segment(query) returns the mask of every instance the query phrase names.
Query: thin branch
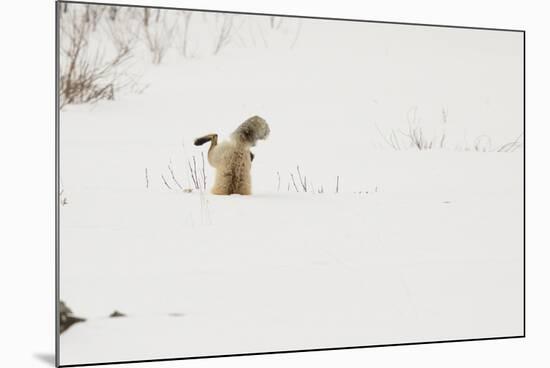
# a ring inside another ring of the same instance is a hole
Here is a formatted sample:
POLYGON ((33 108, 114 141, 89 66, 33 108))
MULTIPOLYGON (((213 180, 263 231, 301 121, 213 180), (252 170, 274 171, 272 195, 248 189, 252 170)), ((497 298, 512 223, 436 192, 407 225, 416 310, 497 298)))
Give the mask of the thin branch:
POLYGON ((297 171, 300 183, 304 192, 307 192, 307 179, 304 175, 303 179, 302 177, 299 166, 297 166, 297 171))
POLYGON ((176 178, 173 170, 171 166, 172 165, 168 165, 168 168, 170 172, 172 178, 175 183, 179 188, 183 190, 183 188, 180 184, 176 178))
POLYGON ((523 133, 522 133, 513 141, 505 144, 503 145, 498 149, 497 148, 497 152, 512 152, 516 150, 520 147, 521 147, 521 143, 519 141, 523 135, 523 133))
POLYGON ((197 174, 196 163, 195 156, 193 156, 193 160, 194 164, 193 166, 189 160, 187 161, 188 163, 189 170, 193 184, 195 189, 200 189, 199 180, 197 174))
POLYGON ((202 171, 203 185, 203 189, 206 190, 207 183, 206 179, 205 164, 204 154, 205 153, 201 152, 202 166, 202 171))
POLYGON ((223 14, 223 23, 218 35, 216 44, 214 50, 214 55, 217 55, 222 48, 228 44, 230 40, 231 30, 233 26, 233 19, 232 15, 223 14))
POLYGON ((167 182, 163 174, 161 174, 161 177, 163 181, 167 188, 171 190, 172 188, 167 182))
POLYGON ((384 140, 387 144, 395 150, 399 150, 400 148, 394 141, 394 140, 397 141, 397 137, 395 137, 395 133, 396 132, 392 131, 393 135, 391 133, 388 139, 387 137, 386 137, 379 127, 377 123, 374 124, 377 130, 380 135, 384 140))
POLYGON ((290 47, 292 49, 294 48, 297 42, 300 35, 301 30, 302 26, 302 23, 300 19, 297 30, 296 31, 295 36, 292 43, 290 47))
POLYGON ((295 188, 296 192, 299 192, 298 188, 295 181, 294 177, 292 173, 290 173, 290 174, 292 181, 293 184, 295 188))

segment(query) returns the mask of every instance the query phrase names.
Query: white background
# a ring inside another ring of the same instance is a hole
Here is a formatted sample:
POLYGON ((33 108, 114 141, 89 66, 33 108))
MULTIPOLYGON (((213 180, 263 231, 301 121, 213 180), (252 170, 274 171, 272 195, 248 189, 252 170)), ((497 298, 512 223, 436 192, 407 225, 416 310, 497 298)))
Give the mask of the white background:
MULTIPOLYGON (((222 1, 144 1, 132 0, 138 4, 319 16, 525 29, 527 33, 527 231, 527 339, 428 345, 310 353, 215 359, 138 365, 142 367, 232 367, 271 367, 336 366, 363 366, 367 364, 378 367, 404 366, 425 367, 546 366, 550 361, 546 350, 550 326, 547 313, 550 309, 548 293, 548 241, 546 208, 548 201, 547 139, 550 135, 547 107, 550 60, 549 56, 547 18, 540 2, 465 1, 453 3, 437 1, 386 1, 376 5, 348 0, 309 3, 304 0, 259 2, 242 0, 222 1)), ((0 316, 1 366, 48 366, 54 351, 54 33, 54 1, 36 1, 7 2, 0 11, 2 107, 0 139, 1 189, 0 207, 2 216, 0 265, 2 298, 0 316)))

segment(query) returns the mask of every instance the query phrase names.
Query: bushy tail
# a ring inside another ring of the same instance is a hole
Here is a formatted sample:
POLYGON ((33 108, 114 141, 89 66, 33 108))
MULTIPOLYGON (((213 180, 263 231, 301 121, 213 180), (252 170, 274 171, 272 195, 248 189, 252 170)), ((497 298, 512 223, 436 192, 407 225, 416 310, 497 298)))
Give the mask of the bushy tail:
POLYGON ((252 146, 256 144, 257 140, 262 140, 267 138, 270 132, 269 126, 264 119, 258 116, 253 116, 244 122, 232 133, 232 137, 237 140, 241 142, 246 143, 252 146))
POLYGON ((196 146, 200 146, 210 141, 218 139, 217 138, 217 134, 211 134, 195 139, 194 144, 196 146))

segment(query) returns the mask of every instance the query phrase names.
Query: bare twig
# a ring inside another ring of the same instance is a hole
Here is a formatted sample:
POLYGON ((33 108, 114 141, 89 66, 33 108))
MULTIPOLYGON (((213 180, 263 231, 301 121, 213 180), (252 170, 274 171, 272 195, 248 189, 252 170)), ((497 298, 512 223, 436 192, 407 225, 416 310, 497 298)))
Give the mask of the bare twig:
POLYGON ((188 57, 188 37, 189 27, 191 19, 191 17, 193 13, 188 11, 184 11, 183 15, 184 21, 183 41, 182 44, 182 53, 184 57, 188 57))
POLYGON ((294 177, 292 173, 290 173, 291 179, 297 193, 298 192, 299 192, 298 188, 295 181, 294 177))
POLYGON ((233 25, 233 16, 230 14, 223 14, 223 22, 218 34, 214 50, 214 55, 218 54, 221 49, 227 45, 230 41, 231 32, 233 25))
POLYGON ((446 135, 444 132, 441 136, 439 147, 442 148, 444 147, 445 139, 446 139, 446 135))
POLYGON ((162 61, 173 39, 173 36, 177 25, 177 21, 172 24, 168 24, 165 16, 162 17, 162 21, 160 23, 160 8, 157 17, 157 22, 152 26, 149 21, 144 22, 145 43, 150 51, 152 58, 152 62, 159 65, 162 61))
POLYGON ((203 185, 203 189, 206 190, 207 182, 206 178, 205 165, 204 153, 202 152, 201 151, 202 167, 202 173, 203 185))
POLYGON ((181 189, 183 189, 183 188, 180 184, 176 178, 173 170, 171 166, 172 165, 168 165, 168 168, 170 172, 172 178, 176 185, 181 189))
POLYGON ((67 200, 66 196, 63 195, 64 191, 64 189, 61 189, 59 193, 59 197, 60 203, 63 207, 64 206, 68 204, 68 200, 67 200))
POLYGON ((163 181, 167 188, 171 190, 172 188, 167 182, 163 174, 161 174, 161 177, 163 181))
POLYGON ((505 144, 498 148, 496 152, 512 152, 516 150, 522 146, 522 144, 520 140, 523 135, 523 133, 522 133, 513 141, 505 144))
POLYGON ((150 9, 148 8, 144 8, 144 13, 143 22, 145 27, 147 27, 149 25, 150 9))
POLYGON ((308 188, 307 187, 307 179, 304 175, 303 179, 302 177, 299 166, 297 166, 297 171, 300 183, 304 192, 307 192, 308 188))
POLYGON ((198 185, 197 189, 199 189, 200 185, 200 182, 198 176, 196 160, 195 156, 193 154, 193 169, 197 184, 198 185))
POLYGON ((195 189, 199 190, 201 188, 197 172, 196 161, 195 156, 193 156, 193 166, 189 160, 188 161, 188 165, 191 178, 195 189))
POLYGON ((400 150, 400 148, 398 144, 398 140, 396 136, 395 135, 395 131, 392 130, 392 132, 387 139, 387 137, 386 137, 379 127, 376 123, 374 124, 378 132, 387 144, 395 150, 400 150))
POLYGON ((298 27, 296 31, 295 36, 290 47, 292 49, 294 48, 297 42, 300 35, 301 30, 302 26, 302 21, 300 20, 298 24, 298 27))
POLYGON ((99 15, 95 11, 92 19, 90 13, 82 15, 75 10, 63 16, 61 23, 61 51, 64 57, 60 61, 60 89, 61 107, 70 104, 93 102, 104 99, 114 99, 116 91, 130 85, 133 81, 126 76, 126 65, 132 57, 131 50, 131 45, 129 41, 125 43, 115 37, 110 38, 116 49, 116 53, 112 58, 106 59, 104 50, 99 47, 91 48, 90 43, 90 35, 93 31, 94 23, 99 15))

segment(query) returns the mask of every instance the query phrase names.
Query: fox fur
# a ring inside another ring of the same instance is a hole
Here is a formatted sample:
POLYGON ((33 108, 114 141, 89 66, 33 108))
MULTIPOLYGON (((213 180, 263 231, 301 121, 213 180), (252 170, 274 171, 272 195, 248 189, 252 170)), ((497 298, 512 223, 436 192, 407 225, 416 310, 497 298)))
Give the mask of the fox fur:
POLYGON ((219 195, 228 195, 233 194, 250 195, 252 191, 251 188, 251 163, 254 158, 250 148, 254 146, 258 140, 262 140, 267 138, 270 132, 270 128, 264 119, 258 116, 253 116, 244 122, 230 135, 229 139, 218 144, 218 134, 210 134, 196 139, 194 144, 198 146, 202 145, 207 142, 211 142, 208 153, 208 161, 210 165, 216 169, 215 181, 211 193, 219 195))

